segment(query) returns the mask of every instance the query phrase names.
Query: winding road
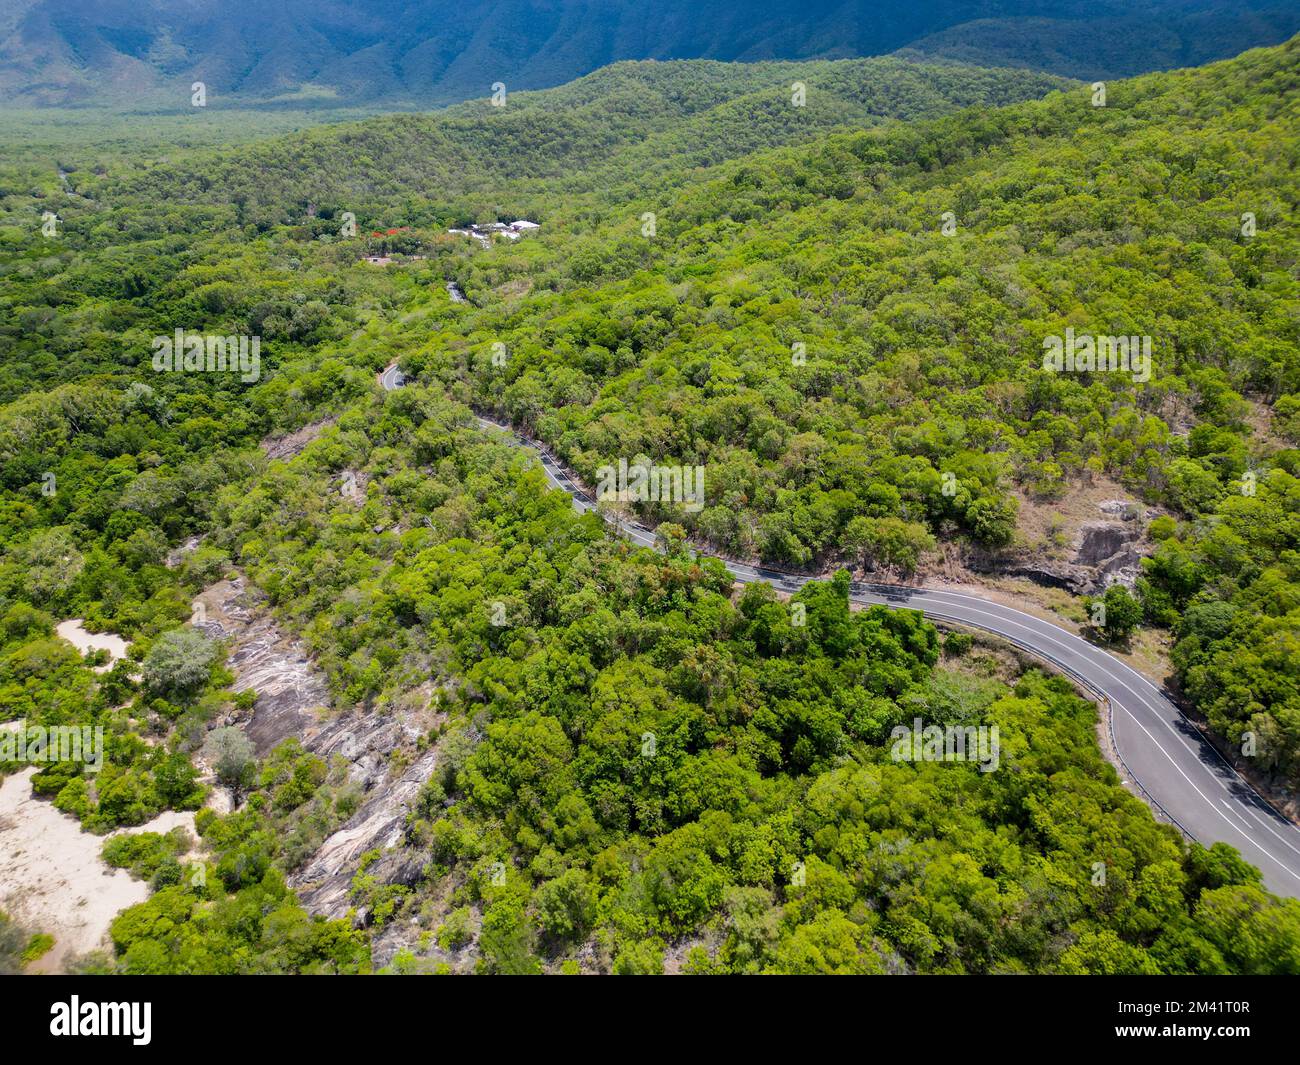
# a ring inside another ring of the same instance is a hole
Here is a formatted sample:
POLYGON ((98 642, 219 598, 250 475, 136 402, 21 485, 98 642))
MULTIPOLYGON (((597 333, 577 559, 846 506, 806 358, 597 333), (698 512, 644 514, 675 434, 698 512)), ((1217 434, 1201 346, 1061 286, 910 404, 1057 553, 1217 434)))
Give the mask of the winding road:
MULTIPOLYGON (((1128 776, 1142 796, 1187 835, 1206 846, 1219 841, 1230 844, 1261 871, 1267 888, 1281 895, 1300 898, 1300 829, 1272 809, 1202 736, 1171 699, 1151 681, 1109 653, 1051 622, 977 596, 932 588, 853 583, 850 595, 854 603, 920 610, 928 618, 982 630, 1002 638, 1072 678, 1109 706, 1112 743, 1128 776)), ((509 425, 478 416, 480 427, 504 432, 512 444, 530 450, 539 458, 549 483, 569 494, 579 512, 595 509, 595 502, 547 449, 517 436, 509 425)), ((813 578, 722 559, 727 569, 742 583, 764 581, 790 594, 813 578)), ((654 548, 655 535, 652 529, 619 519, 617 532, 636 543, 654 548)), ((383 389, 392 390, 405 382, 394 363, 378 376, 383 389)))

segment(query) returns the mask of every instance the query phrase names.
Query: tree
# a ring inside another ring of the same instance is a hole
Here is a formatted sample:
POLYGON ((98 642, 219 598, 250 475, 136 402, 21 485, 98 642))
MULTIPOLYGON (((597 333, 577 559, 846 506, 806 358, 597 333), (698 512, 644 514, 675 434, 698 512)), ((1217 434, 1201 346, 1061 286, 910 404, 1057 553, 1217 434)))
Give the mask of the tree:
POLYGON ((657 526, 655 533, 656 545, 670 558, 681 557, 689 552, 689 546, 686 540, 686 531, 680 524, 664 522, 657 526))
POLYGON ((615 959, 612 970, 615 975, 662 975, 664 971, 664 958, 663 947, 658 941, 648 939, 626 944, 615 959))
POLYGON ((1188 513, 1195 514, 1210 510, 1223 493, 1223 488, 1216 476, 1191 459, 1179 457, 1171 462, 1167 471, 1168 493, 1171 504, 1188 513))
POLYGON ((27 931, 4 912, 0 910, 0 975, 10 975, 20 971, 23 963, 22 955, 31 937, 27 931))
POLYGON ((1195 913, 1207 939, 1216 946, 1235 972, 1251 975, 1300 975, 1300 900, 1279 898, 1254 885, 1231 885, 1203 892, 1195 913))
POLYGON ((153 773, 155 790, 159 798, 166 806, 177 808, 188 802, 201 800, 202 791, 196 788, 197 772, 190 759, 184 752, 178 751, 168 755, 154 767, 153 773))
POLYGON ((1015 499, 1005 498, 981 497, 974 500, 966 511, 966 521, 973 534, 983 543, 996 547, 1004 546, 1010 542, 1014 534, 1017 505, 1015 499))
POLYGON ((1300 444, 1300 393, 1280 396, 1273 406, 1274 427, 1278 433, 1294 444, 1300 444))
POLYGON ((84 567, 84 557, 77 547, 69 530, 60 527, 38 531, 16 553, 18 561, 25 571, 25 584, 32 602, 42 604, 59 600, 70 591, 84 567))
POLYGON ((145 683, 154 692, 165 695, 191 696, 206 684, 218 653, 218 645, 199 630, 190 626, 163 633, 146 654, 142 666, 145 683))
POLYGON ((789 975, 881 975, 885 970, 881 958, 872 947, 869 934, 859 925, 851 921, 839 910, 829 909, 820 913, 808 923, 799 925, 784 937, 774 951, 775 959, 767 972, 789 975))
POLYGON ((485 972, 511 975, 531 975, 540 972, 540 962, 532 952, 532 933, 527 921, 521 900, 512 891, 497 899, 485 910, 480 933, 481 959, 479 965, 485 972))
POLYGON ((910 576, 915 570, 923 554, 934 549, 936 540, 922 525, 894 517, 872 518, 859 516, 850 521, 841 537, 841 546, 849 556, 861 558, 871 569, 880 566, 910 576))
POLYGON ((1101 597, 1085 597, 1084 605, 1089 614, 1091 626, 1097 629, 1110 642, 1126 639, 1142 621, 1143 607, 1123 585, 1112 584, 1101 597))
POLYGON ((595 902, 589 879, 581 869, 569 869, 554 879, 543 883, 534 894, 533 901, 537 925, 544 935, 555 941, 575 940, 585 934, 595 914, 595 902))
POLYGON ((228 726, 213 731, 209 736, 205 748, 205 753, 221 784, 230 789, 237 805, 244 790, 252 784, 255 765, 254 748, 247 736, 238 728, 228 726))

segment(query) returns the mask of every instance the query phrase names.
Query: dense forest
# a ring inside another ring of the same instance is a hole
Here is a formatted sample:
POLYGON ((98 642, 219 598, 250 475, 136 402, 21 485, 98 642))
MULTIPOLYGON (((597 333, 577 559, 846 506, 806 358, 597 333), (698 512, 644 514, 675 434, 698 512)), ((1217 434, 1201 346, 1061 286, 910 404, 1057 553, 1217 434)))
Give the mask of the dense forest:
POLYGON ((160 159, 20 156, 0 170, 0 718, 105 727, 106 766, 93 780, 76 762, 42 766, 32 787, 93 831, 143 824, 161 810, 198 810, 202 873, 181 865, 180 843, 160 834, 110 839, 105 859, 151 882, 152 896, 113 922, 113 956, 83 959, 87 971, 1140 972, 1300 972, 1300 903, 1275 899, 1233 850, 1189 845, 1124 789, 1097 747, 1095 706, 992 645, 948 635, 909 612, 848 610, 848 570, 911 575, 943 541, 992 552, 1016 549, 1017 494, 1051 501, 1104 474, 1162 510, 1136 592, 1143 622, 1171 632, 1176 675, 1191 705, 1281 787, 1300 787, 1300 425, 1295 132, 1299 42, 1211 66, 1093 88, 1033 74, 877 60, 798 65, 624 64, 562 89, 420 117, 388 118, 160 159), (418 743, 440 754, 404 832, 421 874, 404 884, 358 869, 351 895, 371 927, 309 916, 285 883, 360 801, 341 769, 289 741, 255 760, 238 730, 256 695, 235 691, 224 645, 185 624, 203 587, 240 572, 310 649, 337 706, 395 712, 419 695, 438 719, 418 743), (661 553, 632 549, 546 484, 520 452, 476 428, 470 410, 492 411, 548 443, 587 481, 614 456, 704 466, 707 506, 641 505, 642 518, 665 524, 661 553), (890 730, 915 719, 1000 728, 1004 772, 889 758, 890 730), (1152 337, 1152 375, 1044 373, 1043 339, 1066 331, 1152 337), (153 372, 150 340, 176 331, 261 337, 261 375, 153 372), (826 575, 787 604, 761 587, 737 595, 723 567, 686 551, 685 543, 826 575), (127 658, 101 673, 52 630, 71 616, 131 641, 127 658), (538 233, 484 247, 446 228, 523 217, 542 223, 538 233), (420 942, 376 963, 367 944, 396 922, 423 927, 420 942), (192 758, 202 750, 240 808, 216 814, 192 758), (258 442, 314 425, 314 439, 294 458, 272 460, 258 442), (397 360, 409 386, 384 393, 374 372, 397 360))
POLYGON ((114 204, 117 226, 150 226, 155 234, 204 226, 204 215, 179 216, 182 209, 209 208, 206 225, 238 226, 264 232, 274 225, 310 223, 309 238, 338 235, 336 215, 347 209, 362 219, 392 218, 395 224, 441 226, 500 214, 547 210, 585 214, 579 193, 597 192, 591 211, 597 219, 639 189, 665 190, 698 177, 698 170, 774 145, 808 141, 835 129, 875 125, 886 120, 936 117, 966 106, 993 107, 1035 97, 1070 82, 1052 75, 954 65, 938 67, 886 58, 835 62, 730 64, 696 61, 617 64, 555 90, 505 93, 499 107, 485 99, 427 114, 393 115, 357 123, 329 125, 230 151, 221 147, 191 154, 183 167, 166 158, 123 156, 118 167, 99 166, 102 151, 70 148, 57 158, 68 173, 70 191, 114 204), (142 209, 159 201, 167 204, 166 230, 142 209), (804 86, 804 104, 792 106, 795 83, 804 86))

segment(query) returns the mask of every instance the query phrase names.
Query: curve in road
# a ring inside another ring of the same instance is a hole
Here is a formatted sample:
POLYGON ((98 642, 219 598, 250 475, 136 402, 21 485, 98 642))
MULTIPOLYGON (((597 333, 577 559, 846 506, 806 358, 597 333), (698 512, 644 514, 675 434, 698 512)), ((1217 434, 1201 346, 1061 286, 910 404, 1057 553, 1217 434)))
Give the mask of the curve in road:
MULTIPOLYGON (((1202 736, 1171 699, 1147 678, 1104 650, 1053 623, 980 597, 937 588, 852 583, 850 598, 860 604, 914 609, 933 619, 979 629, 1005 639, 1080 683, 1108 705, 1112 742, 1122 764, 1144 798, 1192 838, 1206 846, 1219 841, 1229 843, 1261 870, 1266 887, 1281 895, 1300 898, 1300 829, 1273 809, 1202 736)), ((578 511, 595 510, 595 503, 547 448, 517 436, 510 425, 476 415, 479 426, 503 432, 511 443, 536 454, 551 485, 568 493, 578 511)), ((741 583, 764 581, 790 594, 813 578, 721 558, 729 572, 741 583)), ((641 546, 655 547, 654 530, 620 519, 617 532, 641 546)), ((380 383, 388 391, 405 383, 395 363, 380 373, 380 383)))

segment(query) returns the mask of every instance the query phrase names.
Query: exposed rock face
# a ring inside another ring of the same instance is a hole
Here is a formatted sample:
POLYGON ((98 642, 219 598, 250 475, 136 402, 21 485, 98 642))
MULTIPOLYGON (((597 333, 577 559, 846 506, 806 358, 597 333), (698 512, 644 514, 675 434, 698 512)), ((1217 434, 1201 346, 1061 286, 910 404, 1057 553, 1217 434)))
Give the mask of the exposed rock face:
POLYGON ((169 568, 177 568, 189 555, 193 553, 202 542, 204 538, 197 535, 189 538, 168 553, 165 560, 165 565, 169 568))
POLYGON ((1132 588, 1140 571, 1140 554, 1137 545, 1141 533, 1134 522, 1091 522, 1081 528, 1080 542, 1075 557, 1075 565, 1090 567, 1097 574, 1092 581, 1090 591, 1100 591, 1113 583, 1120 583, 1132 588))
POLYGON ((1076 552, 1074 561, 1078 564, 1090 566, 1099 566, 1122 550, 1136 536, 1130 528, 1120 523, 1102 522, 1090 522, 1081 527, 1079 547, 1076 552))
POLYGON ((268 458, 286 460, 299 454, 310 442, 318 437, 325 429, 334 424, 335 419, 326 419, 308 425, 291 434, 274 438, 267 438, 261 441, 260 445, 268 458))
POLYGON ((438 761, 436 748, 424 752, 398 776, 391 771, 393 753, 399 749, 414 750, 419 737, 429 731, 428 712, 392 712, 348 710, 331 713, 328 686, 301 642, 279 630, 256 589, 247 588, 241 577, 210 586, 200 595, 193 623, 211 635, 229 640, 229 664, 236 674, 234 690, 252 689, 257 693, 251 717, 242 724, 261 758, 285 738, 296 737, 305 748, 328 762, 339 756, 348 763, 349 780, 361 788, 366 798, 348 822, 330 836, 307 864, 289 879, 310 911, 334 918, 345 916, 351 905, 350 888, 360 857, 369 851, 396 848, 369 868, 382 883, 413 883, 421 874, 425 859, 420 852, 401 849, 407 814, 438 761))
POLYGON ((1004 567, 1000 567, 995 564, 982 567, 987 570, 998 570, 1011 576, 1024 577, 1046 586, 1062 588, 1076 595, 1087 594, 1092 582, 1089 576, 1070 563, 1048 560, 1037 561, 1032 560, 1004 567))
POLYGON ((1139 574, 1142 554, 1142 508, 1137 504, 1122 500, 1108 500, 1097 507, 1113 519, 1086 522, 1079 526, 1074 548, 1069 558, 975 555, 968 563, 972 569, 1023 577, 1048 586, 1062 588, 1076 595, 1097 594, 1112 584, 1119 583, 1132 589, 1139 574))
POLYGON ((370 797, 345 825, 328 838, 311 861, 290 879, 290 885, 299 889, 299 896, 307 910, 333 918, 344 917, 350 906, 349 888, 360 859, 368 851, 379 849, 389 851, 368 869, 382 883, 414 884, 421 877, 426 858, 422 852, 402 848, 407 816, 423 785, 429 778, 438 762, 437 748, 428 751, 393 783, 373 790, 370 797))
POLYGON ((1098 509, 1103 513, 1115 518, 1125 521, 1133 521, 1141 519, 1144 513, 1144 509, 1140 504, 1122 499, 1104 501, 1098 505, 1098 509))
POLYGON ((359 506, 366 502, 366 487, 369 482, 369 475, 363 471, 344 470, 338 481, 340 494, 346 499, 359 506))
POLYGON ((329 689, 300 642, 283 634, 259 601, 260 596, 246 590, 242 576, 210 586, 199 596, 191 622, 211 636, 230 640, 229 664, 236 674, 234 691, 254 690, 256 694, 252 717, 244 727, 260 758, 279 743, 290 735, 303 738, 317 720, 315 710, 329 706, 329 689))

